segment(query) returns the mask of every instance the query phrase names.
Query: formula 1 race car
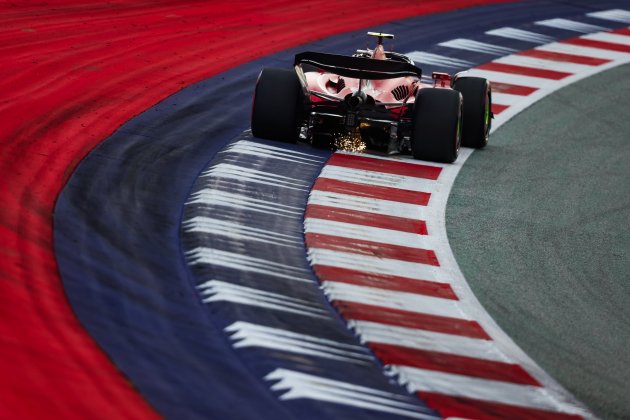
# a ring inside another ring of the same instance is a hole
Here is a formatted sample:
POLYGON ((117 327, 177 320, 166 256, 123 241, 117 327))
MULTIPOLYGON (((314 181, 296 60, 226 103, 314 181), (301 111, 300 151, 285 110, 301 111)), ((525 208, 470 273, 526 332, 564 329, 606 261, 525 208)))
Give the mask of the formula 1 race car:
POLYGON ((405 55, 384 50, 383 39, 393 39, 393 35, 368 32, 377 39, 376 49, 357 50, 351 57, 317 52, 305 52, 295 55, 294 70, 278 69, 263 69, 259 76, 255 89, 251 122, 252 134, 256 137, 294 143, 298 140, 308 142, 317 147, 358 151, 368 148, 389 153, 410 153, 417 159, 450 163, 456 161, 461 145, 480 149, 487 144, 491 123, 491 87, 489 81, 482 78, 436 72, 432 74, 433 83, 426 84, 421 82, 422 71, 405 55))

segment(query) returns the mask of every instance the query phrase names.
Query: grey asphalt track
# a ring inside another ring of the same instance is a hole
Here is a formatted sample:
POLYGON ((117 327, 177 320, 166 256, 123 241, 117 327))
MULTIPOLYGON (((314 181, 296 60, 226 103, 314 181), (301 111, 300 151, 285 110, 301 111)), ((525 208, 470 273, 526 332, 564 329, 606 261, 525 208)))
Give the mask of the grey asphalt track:
POLYGON ((487 148, 472 154, 457 178, 447 205, 447 232, 452 249, 464 275, 483 306, 515 342, 552 376, 603 419, 630 419, 630 64, 607 71, 562 89, 527 109, 494 133, 487 148))

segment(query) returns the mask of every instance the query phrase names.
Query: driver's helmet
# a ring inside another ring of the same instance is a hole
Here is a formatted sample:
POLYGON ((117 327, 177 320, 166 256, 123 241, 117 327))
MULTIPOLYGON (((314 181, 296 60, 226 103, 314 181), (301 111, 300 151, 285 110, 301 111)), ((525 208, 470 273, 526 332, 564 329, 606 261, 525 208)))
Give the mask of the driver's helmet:
POLYGON ((386 60, 386 56, 384 48, 382 44, 378 44, 380 45, 377 45, 372 55, 372 58, 379 60, 386 60))

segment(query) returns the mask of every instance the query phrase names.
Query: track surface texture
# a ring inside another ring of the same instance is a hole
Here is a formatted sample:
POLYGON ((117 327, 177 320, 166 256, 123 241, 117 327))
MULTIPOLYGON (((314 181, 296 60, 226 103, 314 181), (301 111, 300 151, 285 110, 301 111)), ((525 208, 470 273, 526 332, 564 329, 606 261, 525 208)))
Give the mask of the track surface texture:
POLYGON ((447 229, 454 254, 471 287, 483 305, 513 339, 546 370, 603 418, 627 418, 629 412, 630 354, 627 347, 630 334, 630 285, 628 281, 630 242, 630 165, 626 162, 630 153, 627 99, 630 94, 630 65, 624 65, 567 87, 544 99, 495 132, 491 143, 486 149, 471 156, 457 178, 447 206, 447 229))
MULTIPOLYGON (((467 36, 444 12, 470 6, 450 13, 461 16, 472 13, 470 32, 495 28, 490 9, 510 20, 550 18, 559 9, 581 20, 594 7, 587 2, 426 1, 412 5, 407 1, 375 1, 341 0, 326 9, 318 2, 271 1, 264 5, 250 0, 238 2, 179 1, 107 2, 78 1, 14 2, 0 4, 0 93, 0 329, 0 418, 150 418, 161 415, 171 418, 287 418, 291 409, 302 418, 368 418, 360 415, 335 415, 336 401, 322 408, 317 399, 303 398, 286 383, 298 378, 299 385, 334 401, 338 388, 357 392, 345 400, 356 403, 355 395, 371 400, 389 399, 389 408, 416 409, 421 400, 408 401, 407 391, 382 374, 381 365, 372 363, 374 388, 354 387, 360 382, 320 381, 316 375, 287 371, 292 363, 311 366, 311 359, 274 350, 237 350, 238 328, 253 326, 230 322, 245 311, 238 306, 209 305, 219 295, 242 299, 247 290, 210 282, 203 291, 186 262, 180 230, 184 205, 195 181, 220 150, 247 129, 252 85, 262 64, 289 67, 291 56, 306 44, 345 52, 370 27, 402 33, 423 31, 407 17, 429 14, 438 32, 426 34, 429 45, 446 36, 467 36), (269 353, 287 363, 260 379, 268 370, 260 354, 269 353), (541 7, 534 13, 499 13, 513 6, 523 11, 535 3, 541 7), (317 409, 330 410, 330 415, 318 415, 317 409), (227 322, 235 333, 227 338, 227 322), (197 291, 210 295, 198 300, 197 291)), ((374 358, 348 333, 338 316, 333 321, 343 346, 356 359, 374 358)), ((290 304, 299 306, 301 298, 325 299, 314 286, 297 299, 288 288, 257 296, 256 304, 286 292, 290 304)), ((575 35, 547 26, 541 30, 564 39, 575 35)), ((308 332, 321 330, 298 321, 308 332)), ((315 152, 314 169, 324 159, 315 152)), ((303 258, 304 273, 314 275, 303 258)), ((434 417, 429 409, 415 416, 434 417)), ((336 373, 343 373, 331 363, 327 368, 336 373)), ((376 418, 379 412, 359 407, 376 418)), ((269 330, 254 330, 263 337, 269 330)))
MULTIPOLYGON (((1 110, 0 207, 0 276, 1 280, 0 333, 2 347, 0 393, 3 397, 0 414, 16 417, 88 417, 96 412, 106 418, 119 416, 147 418, 154 412, 87 333, 73 314, 62 287, 53 248, 53 209, 59 193, 79 162, 96 146, 126 121, 186 86, 253 59, 345 30, 356 29, 418 14, 438 12, 462 6, 462 1, 424 2, 410 9, 408 1, 389 2, 388 9, 373 13, 383 2, 340 1, 333 7, 320 9, 317 2, 267 1, 263 12, 259 2, 154 1, 132 2, 53 1, 42 3, 19 1, 0 3, 1 110), (340 9, 354 12, 340 15, 340 9)), ((163 148, 159 154, 145 156, 145 168, 173 151, 163 148)), ((138 205, 138 195, 125 195, 123 204, 138 205)), ((147 239, 155 244, 165 240, 155 230, 147 239)), ((131 230, 126 226, 103 226, 110 229, 131 230)), ((97 216, 101 208, 84 208, 97 216)))

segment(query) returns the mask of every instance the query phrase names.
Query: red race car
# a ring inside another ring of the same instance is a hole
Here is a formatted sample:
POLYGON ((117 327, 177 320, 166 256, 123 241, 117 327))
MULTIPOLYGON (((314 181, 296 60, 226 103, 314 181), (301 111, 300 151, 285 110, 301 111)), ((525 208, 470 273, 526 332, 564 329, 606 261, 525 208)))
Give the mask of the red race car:
POLYGON ((405 55, 384 50, 383 39, 393 39, 394 35, 368 32, 378 40, 375 49, 359 50, 351 56, 311 52, 296 54, 294 62, 295 70, 277 69, 263 69, 259 76, 255 89, 251 122, 252 134, 256 137, 294 143, 299 140, 309 142, 317 147, 359 151, 367 148, 390 153, 410 153, 417 159, 451 163, 457 159, 461 145, 482 149, 487 144, 491 123, 491 87, 489 81, 483 78, 435 72, 431 75, 434 82, 426 84, 421 81, 421 70, 405 55))

